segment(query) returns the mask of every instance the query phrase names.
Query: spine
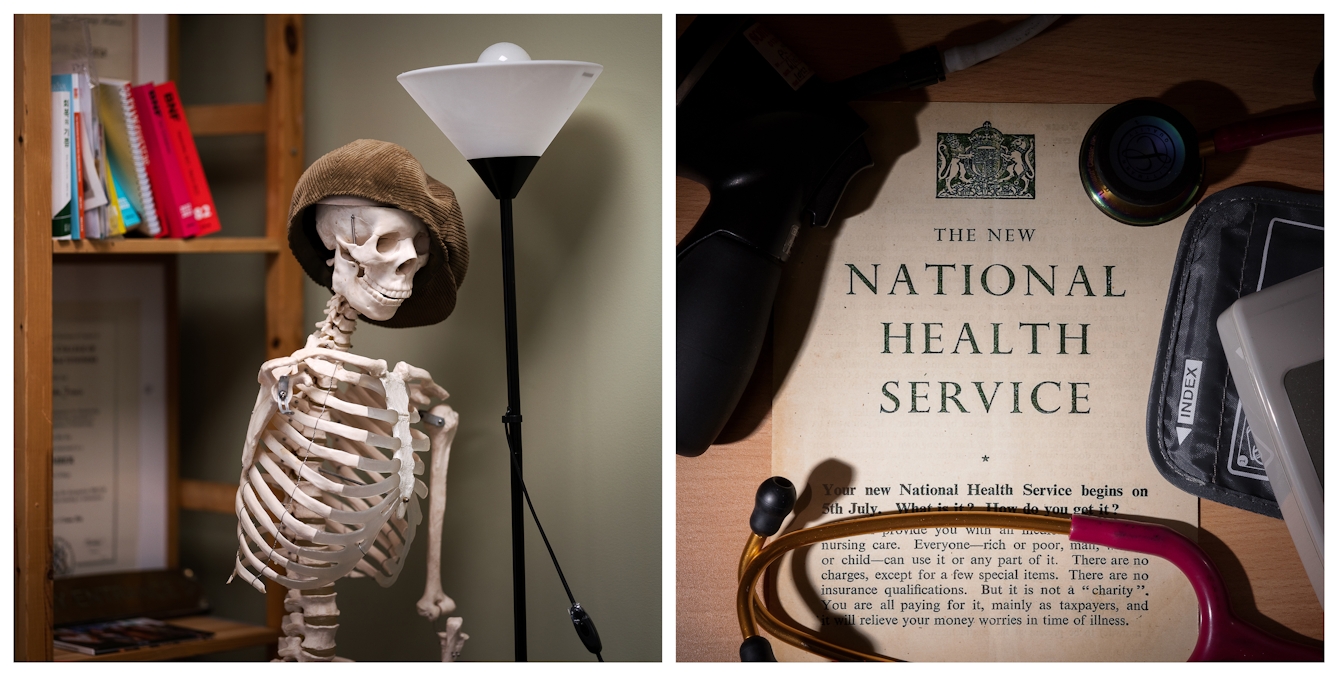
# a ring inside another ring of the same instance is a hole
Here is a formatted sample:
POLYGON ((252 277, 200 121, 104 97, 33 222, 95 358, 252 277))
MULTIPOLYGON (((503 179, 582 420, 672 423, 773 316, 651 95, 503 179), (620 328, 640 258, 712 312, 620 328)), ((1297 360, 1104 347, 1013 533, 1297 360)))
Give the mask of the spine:
POLYGON ((157 237, 162 230, 152 192, 149 174, 150 163, 136 104, 129 83, 120 87, 120 95, 138 188, 142 211, 141 217, 150 236, 157 237))
POLYGON ((76 87, 74 97, 73 126, 74 130, 72 139, 74 143, 72 164, 73 168, 72 176, 73 208, 72 237, 76 239, 87 238, 87 233, 83 231, 86 225, 85 212, 85 201, 83 188, 84 182, 84 159, 80 147, 84 142, 82 131, 82 114, 78 112, 79 106, 78 102, 79 98, 76 87))
POLYGON ((106 239, 109 235, 106 225, 106 207, 109 202, 102 174, 101 127, 95 112, 95 96, 88 74, 78 74, 76 78, 80 101, 79 111, 81 122, 79 127, 82 183, 80 191, 82 195, 82 223, 86 223, 82 233, 86 238, 106 239))
POLYGON ((150 180, 157 203, 160 217, 167 221, 169 237, 177 238, 191 237, 195 233, 193 210, 180 168, 172 152, 161 109, 154 85, 150 83, 132 88, 149 153, 150 165, 150 180))
POLYGON ((164 118, 174 153, 181 167, 185 183, 188 188, 196 224, 196 237, 220 231, 221 226, 215 212, 214 202, 201 164, 193 137, 183 111, 175 83, 169 81, 157 87, 157 94, 163 105, 164 118))
POLYGON ((72 239, 72 212, 75 207, 72 203, 70 159, 70 149, 72 140, 71 97, 68 87, 61 82, 62 75, 52 75, 52 82, 52 230, 52 236, 57 239, 72 239))
POLYGON ((69 119, 70 129, 68 155, 68 164, 70 187, 70 238, 76 240, 81 238, 83 222, 81 176, 79 168, 79 114, 80 102, 75 74, 63 75, 70 98, 69 119))

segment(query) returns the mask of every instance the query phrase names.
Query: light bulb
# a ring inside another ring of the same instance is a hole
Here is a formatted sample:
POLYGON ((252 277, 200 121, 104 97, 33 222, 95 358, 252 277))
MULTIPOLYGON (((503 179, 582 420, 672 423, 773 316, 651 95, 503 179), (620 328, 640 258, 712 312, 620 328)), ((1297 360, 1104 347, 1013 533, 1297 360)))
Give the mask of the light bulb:
POLYGON ((483 51, 477 60, 478 63, 512 62, 531 61, 530 57, 526 51, 518 45, 507 42, 500 42, 490 46, 483 51))

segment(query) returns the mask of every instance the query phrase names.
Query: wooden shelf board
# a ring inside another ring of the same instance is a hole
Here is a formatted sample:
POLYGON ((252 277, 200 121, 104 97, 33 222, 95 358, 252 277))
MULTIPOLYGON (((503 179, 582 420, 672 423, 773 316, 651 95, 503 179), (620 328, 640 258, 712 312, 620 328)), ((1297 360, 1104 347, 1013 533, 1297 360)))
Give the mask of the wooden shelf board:
POLYGON ((53 255, 73 254, 179 254, 202 253, 279 253, 287 243, 264 237, 208 237, 201 239, 184 240, 180 239, 120 239, 98 240, 53 240, 53 255))
POLYGON ((54 653, 54 660, 58 662, 101 661, 151 661, 175 659, 248 647, 277 643, 278 631, 267 627, 242 623, 206 615, 165 620, 169 623, 189 628, 214 632, 214 636, 208 639, 126 651, 95 656, 58 649, 54 653))

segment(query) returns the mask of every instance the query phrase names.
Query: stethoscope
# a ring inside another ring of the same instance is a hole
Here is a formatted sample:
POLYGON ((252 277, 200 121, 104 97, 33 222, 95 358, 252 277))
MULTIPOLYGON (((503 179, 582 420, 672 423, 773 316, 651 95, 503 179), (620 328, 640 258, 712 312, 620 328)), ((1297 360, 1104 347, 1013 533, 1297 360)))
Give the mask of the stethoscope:
POLYGON ((1096 119, 1085 136, 1080 151, 1079 177, 1089 198, 1106 215, 1125 224, 1139 226, 1159 225, 1178 217, 1191 207, 1202 192, 1204 174, 1204 156, 1231 152, 1288 137, 1322 133, 1324 111, 1320 108, 1286 113, 1234 123, 1200 135, 1183 115, 1168 105, 1148 99, 1137 99, 1114 106, 1096 119))
POLYGON ((1197 596, 1199 611, 1199 635, 1189 661, 1323 661, 1322 649, 1274 637, 1241 620, 1231 612, 1226 587, 1214 564, 1198 546, 1167 526, 1077 514, 1069 517, 981 510, 941 511, 883 514, 845 519, 787 533, 766 544, 766 539, 776 534, 794 506, 797 494, 794 485, 783 477, 771 477, 760 485, 750 523, 752 533, 745 545, 740 563, 736 602, 740 628, 744 639, 739 651, 742 661, 777 661, 769 641, 758 632, 760 627, 779 640, 816 655, 839 661, 901 661, 884 655, 852 649, 829 642, 810 629, 778 618, 763 603, 755 588, 768 567, 790 551, 828 540, 915 528, 979 527, 1023 529, 1069 536, 1069 540, 1162 557, 1186 574, 1197 596))

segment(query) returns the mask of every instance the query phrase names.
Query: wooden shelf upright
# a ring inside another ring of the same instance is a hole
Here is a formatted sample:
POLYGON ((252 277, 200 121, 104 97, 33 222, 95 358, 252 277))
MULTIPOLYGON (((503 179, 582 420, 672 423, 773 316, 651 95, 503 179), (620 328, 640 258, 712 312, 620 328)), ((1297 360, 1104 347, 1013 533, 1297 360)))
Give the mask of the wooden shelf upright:
MULTIPOLYGON (((304 111, 303 90, 303 21, 300 15, 266 16, 266 99, 265 103, 187 107, 186 112, 196 136, 264 133, 266 141, 266 235, 247 238, 209 237, 197 240, 127 240, 54 242, 50 236, 51 208, 50 16, 17 14, 14 18, 14 198, 14 314, 14 471, 15 553, 14 658, 18 661, 49 661, 57 657, 53 649, 52 492, 52 264, 54 256, 170 256, 193 253, 252 253, 266 256, 266 358, 288 355, 302 344, 302 270, 287 248, 286 221, 289 199, 303 169, 304 111)), ((252 627, 216 618, 195 618, 182 623, 208 624, 219 633, 210 641, 104 656, 113 659, 166 659, 274 642, 282 613, 282 596, 271 589, 267 602, 267 628, 252 627)), ((169 506, 232 513, 231 499, 217 499, 235 487, 196 481, 180 481, 176 475, 175 401, 169 401, 169 506)))

